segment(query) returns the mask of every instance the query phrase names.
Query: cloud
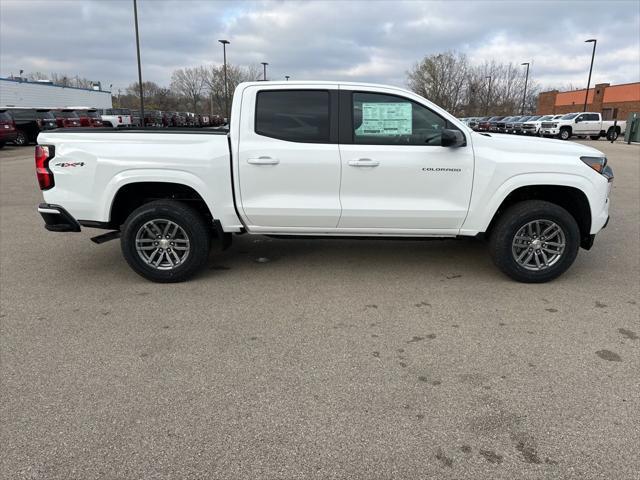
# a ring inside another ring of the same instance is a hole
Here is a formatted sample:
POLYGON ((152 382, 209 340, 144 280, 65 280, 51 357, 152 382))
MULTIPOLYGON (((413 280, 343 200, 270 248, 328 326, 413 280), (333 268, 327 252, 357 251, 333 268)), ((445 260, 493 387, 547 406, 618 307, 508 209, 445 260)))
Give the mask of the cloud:
MULTIPOLYGON (((168 86, 172 70, 180 67, 222 63, 222 49, 218 39, 229 39, 228 58, 231 63, 247 65, 267 61, 269 78, 330 79, 406 85, 406 70, 426 55, 451 50, 464 51, 475 64, 494 59, 503 62, 531 62, 531 77, 545 87, 586 84, 592 45, 583 43, 586 38, 598 38, 593 81, 619 83, 638 81, 640 77, 640 5, 636 0, 613 2, 463 2, 305 1, 244 2, 196 0, 138 0, 143 78, 168 86)), ((20 71, 53 71, 86 77, 121 89, 137 79, 132 1, 128 0, 56 0, 3 0, 0 4, 0 76, 20 71)))

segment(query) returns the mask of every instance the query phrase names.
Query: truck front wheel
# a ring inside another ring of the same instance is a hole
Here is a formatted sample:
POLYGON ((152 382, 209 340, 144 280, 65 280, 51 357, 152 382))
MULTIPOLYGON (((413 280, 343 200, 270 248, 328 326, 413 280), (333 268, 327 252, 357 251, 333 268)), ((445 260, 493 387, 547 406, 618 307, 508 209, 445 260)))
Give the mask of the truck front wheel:
POLYGON ((559 135, 560 139, 564 140, 568 140, 571 136, 571 132, 569 128, 562 128, 560 131, 559 135))
POLYGON ((152 281, 162 283, 180 282, 189 279, 205 266, 210 248, 210 229, 207 222, 199 212, 180 202, 169 200, 158 200, 143 205, 132 212, 127 219, 122 229, 121 246, 124 257, 132 269, 141 276, 152 281))
POLYGON ((518 203, 508 208, 498 220, 490 235, 490 250, 494 263, 507 275, 517 281, 528 283, 542 283, 557 278, 571 266, 576 258, 580 242, 580 232, 576 221, 572 215, 563 208, 553 203, 537 200, 531 200, 518 203))

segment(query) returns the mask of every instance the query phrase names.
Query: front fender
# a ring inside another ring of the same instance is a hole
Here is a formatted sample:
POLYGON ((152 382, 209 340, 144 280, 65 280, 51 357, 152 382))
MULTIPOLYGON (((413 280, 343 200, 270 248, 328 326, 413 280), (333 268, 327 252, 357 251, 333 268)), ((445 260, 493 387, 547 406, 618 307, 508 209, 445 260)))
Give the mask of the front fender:
POLYGON ((506 180, 494 189, 487 189, 487 194, 472 198, 469 213, 460 231, 460 235, 473 235, 486 231, 500 206, 509 194, 522 187, 541 186, 559 186, 576 188, 584 193, 588 200, 592 217, 595 210, 595 197, 597 197, 597 188, 589 178, 576 174, 550 172, 546 173, 526 173, 514 175, 506 180))

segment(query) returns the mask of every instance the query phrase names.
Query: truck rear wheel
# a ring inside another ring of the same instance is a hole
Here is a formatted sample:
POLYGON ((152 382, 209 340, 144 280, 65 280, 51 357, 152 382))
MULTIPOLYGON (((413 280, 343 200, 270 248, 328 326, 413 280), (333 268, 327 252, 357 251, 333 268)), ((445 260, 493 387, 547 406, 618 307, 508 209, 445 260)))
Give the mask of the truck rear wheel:
POLYGON ((141 276, 152 281, 162 283, 180 282, 189 279, 205 266, 210 248, 210 228, 207 222, 199 212, 180 202, 169 200, 158 200, 143 205, 131 213, 123 226, 121 238, 121 246, 124 257, 132 269, 141 276))
POLYGON ((531 200, 518 203, 508 208, 497 221, 490 238, 490 250, 494 263, 506 274, 513 279, 525 283, 542 283, 557 278, 571 266, 576 258, 580 243, 580 232, 576 221, 572 215, 563 208, 555 204, 539 200, 531 200))

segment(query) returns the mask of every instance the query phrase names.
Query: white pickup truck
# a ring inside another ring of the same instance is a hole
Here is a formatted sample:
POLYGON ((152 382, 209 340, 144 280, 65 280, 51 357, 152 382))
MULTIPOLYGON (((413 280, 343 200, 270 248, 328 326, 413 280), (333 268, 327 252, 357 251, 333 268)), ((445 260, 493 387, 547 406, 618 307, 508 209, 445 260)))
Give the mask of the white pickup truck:
POLYGON ((605 136, 610 140, 616 140, 620 134, 625 130, 626 125, 626 121, 603 121, 600 113, 590 112, 582 113, 570 113, 563 116, 556 120, 548 120, 540 123, 539 134, 546 137, 557 137, 563 140, 567 140, 573 136, 589 136, 593 141, 605 136))
POLYGON ((609 222, 609 195, 613 174, 603 153, 587 146, 554 140, 476 133, 441 108, 410 91, 388 86, 334 82, 259 82, 239 84, 234 95, 229 130, 148 129, 144 130, 74 129, 41 132, 35 154, 37 177, 46 202, 37 207, 49 231, 80 231, 81 226, 113 230, 93 239, 97 243, 120 237, 122 252, 129 265, 144 278, 159 282, 185 281, 206 264, 212 242, 228 247, 233 234, 256 234, 280 236, 445 237, 488 237, 492 257, 500 269, 519 282, 544 282, 559 276, 572 264, 580 247, 591 249, 595 235, 609 222))

